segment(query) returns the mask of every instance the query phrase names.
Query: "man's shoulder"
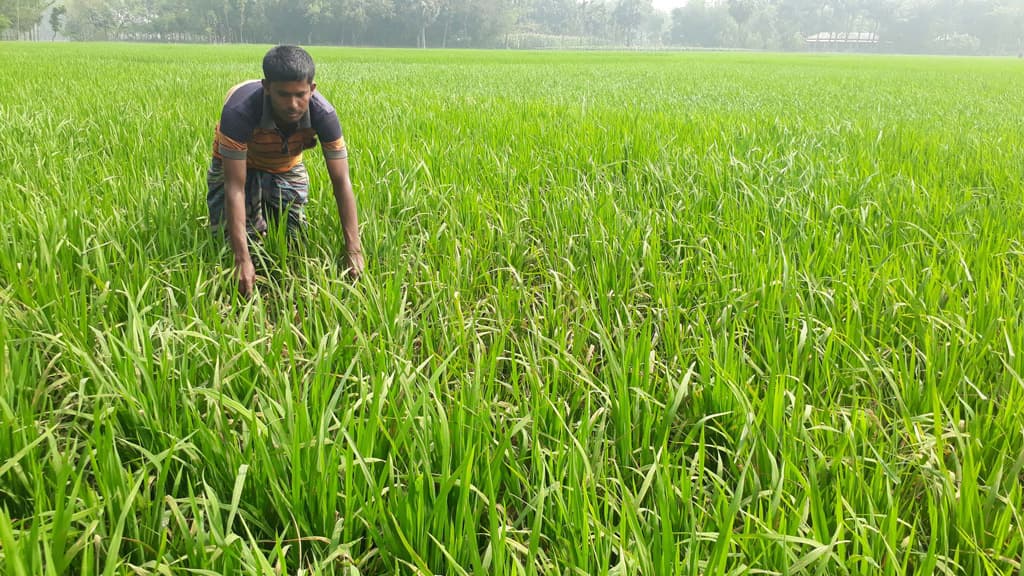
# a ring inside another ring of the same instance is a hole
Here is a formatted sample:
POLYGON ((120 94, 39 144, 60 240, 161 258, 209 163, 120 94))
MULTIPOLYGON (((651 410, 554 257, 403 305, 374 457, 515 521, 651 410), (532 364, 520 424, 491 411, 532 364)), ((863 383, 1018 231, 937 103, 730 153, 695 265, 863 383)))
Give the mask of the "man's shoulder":
POLYGON ((251 107, 257 103, 262 104, 263 91, 262 82, 259 80, 247 80, 247 81, 239 83, 230 88, 227 93, 224 100, 224 108, 242 108, 251 107))
POLYGON ((321 137, 325 141, 333 141, 341 137, 341 126, 335 109, 326 97, 322 95, 319 91, 315 91, 310 101, 309 112, 312 127, 321 137))
POLYGON ((321 114, 330 115, 336 113, 335 109, 331 102, 318 90, 313 92, 310 102, 310 106, 311 114, 321 114))
POLYGON ((225 98, 218 129, 220 133, 237 141, 242 142, 246 141, 254 128, 258 125, 263 111, 263 94, 262 83, 258 80, 252 80, 237 84, 229 90, 225 98))

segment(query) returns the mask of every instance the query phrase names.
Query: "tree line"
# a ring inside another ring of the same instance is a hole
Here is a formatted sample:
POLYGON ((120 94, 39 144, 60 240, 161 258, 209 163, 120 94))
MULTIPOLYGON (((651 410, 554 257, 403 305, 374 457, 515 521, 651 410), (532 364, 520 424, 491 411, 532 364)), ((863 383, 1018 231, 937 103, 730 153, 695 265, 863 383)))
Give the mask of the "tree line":
POLYGON ((298 43, 303 44, 502 48, 697 47, 775 50, 838 50, 1021 55, 1024 50, 1024 0, 692 0, 670 12, 656 10, 651 0, 0 0, 0 32, 5 38, 48 39, 59 33, 70 39, 232 43, 298 43))

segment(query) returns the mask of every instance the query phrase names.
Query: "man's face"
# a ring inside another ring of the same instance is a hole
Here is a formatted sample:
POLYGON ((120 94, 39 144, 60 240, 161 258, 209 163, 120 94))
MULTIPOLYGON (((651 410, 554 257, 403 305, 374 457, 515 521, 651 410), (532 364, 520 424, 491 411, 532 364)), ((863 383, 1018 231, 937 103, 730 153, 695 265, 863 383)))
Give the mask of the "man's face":
POLYGON ((286 124, 293 124, 299 121, 308 109, 310 99, 317 84, 304 81, 272 82, 263 79, 264 91, 269 94, 273 110, 273 115, 277 121, 286 124))

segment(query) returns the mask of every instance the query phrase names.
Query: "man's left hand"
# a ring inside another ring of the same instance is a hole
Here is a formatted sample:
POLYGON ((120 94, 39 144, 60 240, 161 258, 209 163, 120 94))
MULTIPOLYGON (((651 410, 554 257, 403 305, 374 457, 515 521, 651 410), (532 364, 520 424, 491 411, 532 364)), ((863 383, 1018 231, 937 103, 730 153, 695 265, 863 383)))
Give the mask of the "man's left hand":
POLYGON ((349 277, 354 280, 358 278, 363 273, 365 265, 364 258, 361 250, 351 250, 346 252, 346 261, 349 277))

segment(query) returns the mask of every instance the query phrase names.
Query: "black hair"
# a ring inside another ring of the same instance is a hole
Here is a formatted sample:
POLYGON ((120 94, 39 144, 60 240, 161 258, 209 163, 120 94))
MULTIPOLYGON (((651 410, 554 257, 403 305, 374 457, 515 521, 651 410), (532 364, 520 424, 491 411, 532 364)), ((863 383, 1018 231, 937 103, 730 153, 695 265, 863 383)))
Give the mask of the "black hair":
POLYGON ((289 45, 279 45, 269 50, 266 54, 263 61, 263 70, 265 79, 271 82, 282 82, 305 81, 309 83, 313 82, 315 71, 315 65, 310 55, 301 47, 289 45))

